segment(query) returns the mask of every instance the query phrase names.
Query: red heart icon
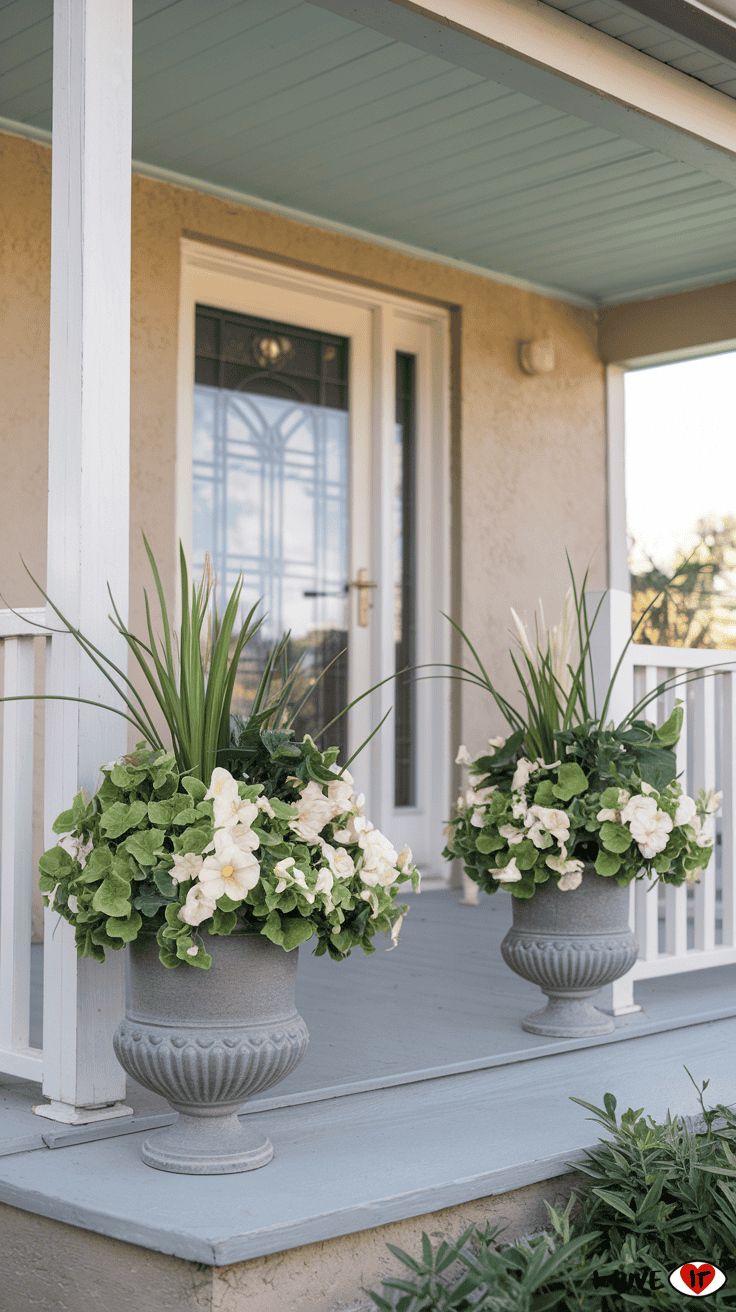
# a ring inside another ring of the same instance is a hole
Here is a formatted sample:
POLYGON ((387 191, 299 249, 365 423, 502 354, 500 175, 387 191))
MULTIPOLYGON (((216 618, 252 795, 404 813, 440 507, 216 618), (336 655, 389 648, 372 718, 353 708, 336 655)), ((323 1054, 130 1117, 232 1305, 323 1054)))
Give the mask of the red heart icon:
POLYGON ((692 1262, 684 1265, 679 1269, 679 1273, 684 1283, 697 1294, 703 1293, 716 1275, 715 1267, 706 1263, 696 1267, 692 1262))

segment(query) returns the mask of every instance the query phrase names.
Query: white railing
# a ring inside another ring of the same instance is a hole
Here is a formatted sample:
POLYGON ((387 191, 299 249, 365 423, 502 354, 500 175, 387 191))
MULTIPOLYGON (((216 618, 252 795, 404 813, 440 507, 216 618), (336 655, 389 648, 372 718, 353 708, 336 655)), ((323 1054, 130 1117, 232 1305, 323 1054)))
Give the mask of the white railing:
MULTIPOLYGON (((6 701, 2 706, 2 777, 0 847, 0 1071, 38 1081, 42 1078, 42 1050, 31 1046, 32 901, 36 874, 34 867, 34 803, 37 816, 44 813, 38 806, 38 765, 34 751, 34 701, 6 701)), ((52 641, 47 630, 33 626, 45 624, 45 609, 26 609, 20 612, 0 611, 0 649, 3 660, 3 697, 19 697, 34 693, 37 643, 46 646, 52 641)))
POLYGON ((712 860, 698 883, 676 887, 638 882, 631 887, 631 923, 640 943, 639 958, 630 972, 613 985, 613 1010, 618 1015, 639 1009, 634 1002, 634 985, 636 981, 736 962, 736 901, 734 897, 736 854, 734 849, 736 789, 736 653, 634 645, 628 650, 619 681, 619 698, 626 696, 630 707, 674 675, 680 676, 677 686, 669 688, 648 705, 642 717, 661 725, 673 710, 676 698, 683 702, 684 723, 677 751, 677 767, 685 791, 695 797, 701 787, 723 792, 721 811, 714 824, 715 848, 712 860), (703 670, 703 677, 686 683, 687 676, 703 670))

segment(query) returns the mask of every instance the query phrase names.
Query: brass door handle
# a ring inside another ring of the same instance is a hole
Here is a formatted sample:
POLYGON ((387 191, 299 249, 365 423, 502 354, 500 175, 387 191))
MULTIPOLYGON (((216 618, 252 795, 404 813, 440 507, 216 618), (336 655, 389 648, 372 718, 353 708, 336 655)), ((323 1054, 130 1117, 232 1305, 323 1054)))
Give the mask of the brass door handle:
POLYGON ((370 590, 375 589, 378 585, 368 579, 368 569, 363 568, 358 571, 357 579, 350 582, 348 587, 358 589, 358 624, 362 627, 367 627, 369 622, 370 598, 370 590))

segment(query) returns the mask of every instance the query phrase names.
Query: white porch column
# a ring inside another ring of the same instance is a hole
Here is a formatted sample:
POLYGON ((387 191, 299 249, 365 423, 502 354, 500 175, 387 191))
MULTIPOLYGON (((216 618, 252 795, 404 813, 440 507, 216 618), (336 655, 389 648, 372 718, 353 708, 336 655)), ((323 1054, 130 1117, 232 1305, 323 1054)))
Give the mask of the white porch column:
MULTIPOLYGON (((48 548, 47 591, 66 617, 122 668, 127 664, 126 646, 109 622, 108 581, 123 618, 127 616, 129 539, 130 234, 132 60, 132 0, 54 0, 48 548)), ((124 1105, 125 1077, 114 1056, 110 1039, 124 1009, 124 954, 109 952, 106 964, 77 959, 71 927, 47 911, 44 950, 44 1093, 52 1102, 34 1110, 53 1119, 77 1124, 131 1113, 124 1105)), ((47 846, 55 841, 50 825, 81 785, 92 791, 99 766, 126 751, 126 721, 107 712, 69 702, 48 702, 47 709, 45 780, 47 846)), ((46 692, 112 703, 112 689, 70 636, 53 637, 46 692)))

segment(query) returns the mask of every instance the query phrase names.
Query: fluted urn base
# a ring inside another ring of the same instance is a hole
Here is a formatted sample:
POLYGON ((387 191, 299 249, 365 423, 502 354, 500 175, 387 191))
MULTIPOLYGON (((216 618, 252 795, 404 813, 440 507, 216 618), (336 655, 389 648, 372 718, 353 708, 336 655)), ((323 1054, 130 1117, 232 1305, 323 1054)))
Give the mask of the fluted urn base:
POLYGON ((548 997, 547 1007, 526 1017, 520 1024, 529 1032, 557 1038, 586 1038, 609 1033, 616 1027, 613 1018, 598 1010, 591 1002, 603 986, 621 977, 632 967, 638 955, 638 943, 628 924, 629 890, 621 887, 612 879, 598 876, 592 866, 585 866, 581 885, 576 890, 560 891, 555 880, 541 886, 530 900, 513 899, 514 923, 501 944, 501 952, 507 964, 515 973, 537 984, 548 997))
POLYGON ((207 947, 212 956, 212 966, 207 972, 184 964, 171 971, 160 964, 154 935, 142 935, 130 945, 127 1012, 114 1037, 115 1052, 123 1068, 143 1086, 163 1096, 178 1114, 177 1122, 150 1135, 142 1145, 142 1161, 157 1169, 193 1175, 228 1174, 255 1169, 269 1163, 274 1151, 268 1138, 239 1120, 237 1112, 248 1098, 273 1086, 292 1071, 306 1052, 309 1034, 294 1001, 298 949, 288 953, 261 936, 237 932, 228 937, 208 937, 207 947))
POLYGON ((173 1125, 157 1131, 144 1141, 141 1151, 142 1160, 148 1165, 161 1170, 194 1175, 227 1174, 256 1169, 267 1164, 273 1156, 273 1146, 266 1136, 243 1125, 235 1112, 228 1116, 217 1115, 212 1117, 192 1116, 180 1113, 178 1119, 173 1125))

